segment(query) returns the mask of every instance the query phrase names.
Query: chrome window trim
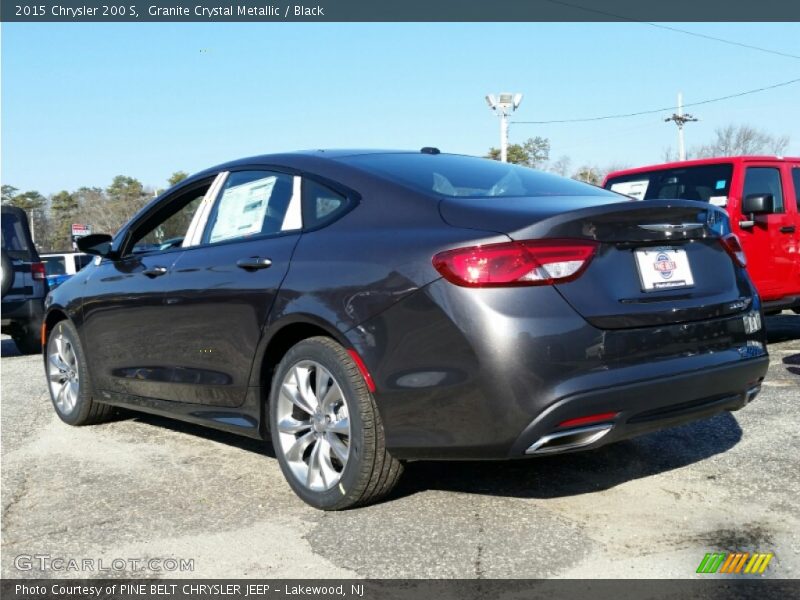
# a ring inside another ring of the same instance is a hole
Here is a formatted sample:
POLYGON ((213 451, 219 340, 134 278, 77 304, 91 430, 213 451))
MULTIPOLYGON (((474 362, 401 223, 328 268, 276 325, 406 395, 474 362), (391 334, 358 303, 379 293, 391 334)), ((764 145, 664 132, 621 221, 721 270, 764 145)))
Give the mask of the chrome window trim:
POLYGON ((185 248, 197 246, 201 244, 204 230, 208 219, 217 197, 229 175, 229 171, 222 171, 216 177, 207 191, 190 224, 181 247, 185 248))
POLYGON ((293 175, 293 184, 292 197, 287 208, 287 211, 281 226, 281 231, 288 231, 301 230, 303 227, 302 212, 302 198, 301 194, 302 184, 302 178, 298 175, 293 175))

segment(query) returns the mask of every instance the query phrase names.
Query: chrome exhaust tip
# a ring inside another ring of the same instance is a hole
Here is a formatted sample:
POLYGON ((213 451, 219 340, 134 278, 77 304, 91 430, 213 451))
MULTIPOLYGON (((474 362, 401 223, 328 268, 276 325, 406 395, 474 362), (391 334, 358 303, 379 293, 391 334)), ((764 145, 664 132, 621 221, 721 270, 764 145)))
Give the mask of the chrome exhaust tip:
POLYGON ((541 437, 525 451, 525 455, 531 455, 552 454, 576 449, 590 445, 596 442, 609 433, 614 426, 612 423, 576 428, 555 432, 541 437))
POLYGON ((745 404, 749 404, 761 391, 761 385, 759 384, 747 390, 745 398, 745 404))

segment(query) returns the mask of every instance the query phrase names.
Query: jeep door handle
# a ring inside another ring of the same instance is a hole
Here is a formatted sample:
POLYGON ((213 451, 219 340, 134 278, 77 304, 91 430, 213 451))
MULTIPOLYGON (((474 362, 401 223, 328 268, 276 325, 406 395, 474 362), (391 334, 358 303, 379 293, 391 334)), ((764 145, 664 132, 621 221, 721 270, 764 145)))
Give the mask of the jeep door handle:
POLYGON ((153 278, 163 275, 167 273, 167 268, 162 266, 155 266, 145 270, 142 273, 148 277, 153 278))
POLYGON ((782 233, 793 233, 796 231, 796 227, 793 225, 789 225, 791 226, 785 226, 781 227, 779 231, 782 233))
POLYGON ((247 270, 255 270, 270 268, 273 262, 268 258, 258 257, 248 257, 250 258, 241 259, 236 262, 237 267, 247 270))

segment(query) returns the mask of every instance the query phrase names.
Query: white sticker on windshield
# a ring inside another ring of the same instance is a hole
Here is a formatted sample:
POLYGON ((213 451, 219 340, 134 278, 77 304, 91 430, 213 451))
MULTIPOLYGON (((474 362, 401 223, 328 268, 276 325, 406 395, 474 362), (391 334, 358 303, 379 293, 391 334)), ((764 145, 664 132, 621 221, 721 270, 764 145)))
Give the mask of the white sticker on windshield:
POLYGON ((212 243, 218 241, 260 233, 268 205, 277 177, 270 176, 264 178, 228 188, 224 192, 220 200, 215 221, 209 239, 212 243))
POLYGON ((722 207, 727 207, 727 196, 710 196, 709 199, 709 203, 715 206, 722 207))
POLYGON ((614 183, 611 186, 611 191, 626 195, 638 200, 643 200, 649 185, 649 179, 639 180, 614 183))

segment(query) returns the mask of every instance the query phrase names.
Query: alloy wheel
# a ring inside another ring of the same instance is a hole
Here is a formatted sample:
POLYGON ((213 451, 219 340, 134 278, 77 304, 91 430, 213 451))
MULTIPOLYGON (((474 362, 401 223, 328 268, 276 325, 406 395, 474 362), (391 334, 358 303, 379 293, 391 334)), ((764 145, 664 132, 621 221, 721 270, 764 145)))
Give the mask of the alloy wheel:
POLYGON ((350 455, 350 422, 347 401, 338 382, 327 368, 315 361, 303 360, 291 367, 282 381, 277 402, 276 411, 279 447, 295 479, 307 489, 317 492, 323 492, 331 489, 339 482, 350 455))
POLYGON ((59 411, 65 415, 70 415, 75 408, 79 395, 80 386, 79 375, 79 370, 76 353, 71 341, 58 330, 52 336, 48 344, 48 375, 52 396, 59 411))

